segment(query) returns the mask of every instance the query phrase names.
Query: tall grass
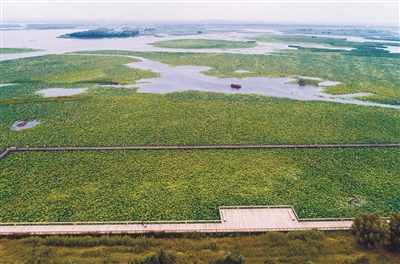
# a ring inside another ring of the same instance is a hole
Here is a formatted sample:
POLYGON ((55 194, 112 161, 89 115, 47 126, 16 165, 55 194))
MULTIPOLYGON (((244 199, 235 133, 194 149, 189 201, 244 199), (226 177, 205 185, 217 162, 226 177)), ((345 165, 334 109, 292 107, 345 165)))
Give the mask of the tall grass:
POLYGON ((0 259, 3 263, 13 263, 17 261, 24 263, 32 263, 41 261, 43 263, 106 263, 233 263, 225 262, 228 257, 236 261, 241 255, 246 263, 260 264, 265 263, 363 263, 379 264, 384 263, 390 264, 398 263, 399 256, 380 248, 373 252, 363 251, 356 247, 354 238, 346 232, 324 233, 320 231, 311 230, 311 231, 288 233, 270 233, 248 236, 232 236, 218 237, 208 236, 201 239, 184 237, 176 238, 172 237, 158 238, 153 237, 109 236, 65 236, 31 237, 19 239, 1 239, 2 252, 0 259), (151 259, 159 262, 149 262, 151 259))

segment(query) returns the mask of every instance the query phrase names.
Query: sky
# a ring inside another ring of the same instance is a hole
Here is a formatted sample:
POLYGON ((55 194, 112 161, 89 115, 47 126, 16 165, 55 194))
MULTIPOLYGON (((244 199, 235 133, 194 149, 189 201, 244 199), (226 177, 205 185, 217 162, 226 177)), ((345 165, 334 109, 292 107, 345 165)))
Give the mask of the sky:
POLYGON ((262 1, 258 0, 242 1, 238 0, 234 1, 221 0, 217 1, 203 0, 187 0, 163 1, 157 0, 137 1, 131 0, 117 1, 88 0, 84 1, 76 0, 67 1, 63 0, 43 0, 39 1, 31 0, 1 0, 1 19, 2 23, 9 22, 63 21, 83 20, 88 21, 103 19, 110 21, 187 21, 220 20, 254 21, 280 23, 333 23, 342 24, 385 25, 399 25, 400 1, 362 1, 358 0, 348 1, 339 0, 325 1, 312 0, 306 1, 290 1, 286 0, 276 1, 262 1))

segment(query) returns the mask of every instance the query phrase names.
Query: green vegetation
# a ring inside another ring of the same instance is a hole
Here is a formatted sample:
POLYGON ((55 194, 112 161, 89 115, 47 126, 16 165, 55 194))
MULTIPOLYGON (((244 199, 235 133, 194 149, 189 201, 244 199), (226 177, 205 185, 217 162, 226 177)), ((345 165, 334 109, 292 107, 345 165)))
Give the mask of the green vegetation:
POLYGON ((0 83, 35 84, 46 84, 62 85, 75 83, 104 84, 130 84, 142 78, 155 77, 159 75, 150 71, 145 71, 128 67, 124 64, 140 61, 138 59, 115 56, 86 56, 64 55, 48 55, 44 56, 15 60, 1 61, 2 69, 2 74, 0 78, 0 83))
POLYGON ((43 221, 98 221, 218 219, 218 206, 227 205, 293 205, 300 217, 355 217, 358 213, 378 211, 383 217, 400 210, 399 196, 400 186, 398 159, 400 152, 398 148, 364 148, 360 149, 218 150, 156 151, 93 151, 71 152, 18 152, 10 154, 0 163, 2 173, 1 184, 1 222, 43 221))
MULTIPOLYGON (((321 102, 308 102, 253 95, 231 95, 201 92, 180 92, 163 95, 136 93, 134 89, 109 88, 91 88, 88 92, 69 97, 14 99, 4 101, 0 111, 0 148, 16 145, 78 146, 131 145, 197 145, 220 144, 275 144, 300 142, 305 144, 316 143, 350 143, 399 142, 399 110, 321 102), (31 129, 16 131, 11 130, 12 124, 18 120, 38 120, 40 124, 31 129)), ((16 89, 12 86, 7 86, 0 89, 6 91, 16 89)), ((21 86, 21 93, 31 86, 21 86)), ((33 90, 39 89, 32 85, 33 90)))
MULTIPOLYGON (((252 39, 263 42, 270 42, 298 44, 300 43, 309 44, 319 44, 323 45, 327 47, 344 48, 353 48, 349 51, 336 49, 328 50, 324 49, 304 48, 311 51, 322 52, 331 52, 340 53, 344 55, 352 56, 375 57, 387 57, 400 58, 400 54, 394 53, 389 53, 389 51, 383 49, 390 45, 391 46, 399 46, 400 44, 396 43, 390 43, 390 44, 382 42, 383 43, 375 42, 355 42, 347 41, 346 38, 336 38, 322 37, 312 36, 290 35, 265 34, 252 38, 252 39)), ((303 49, 297 46, 291 46, 296 47, 303 49)))
POLYGON ((318 87, 321 80, 314 79, 300 78, 296 78, 296 80, 288 82, 288 83, 293 84, 299 84, 301 86, 314 86, 318 87))
POLYGON ((390 238, 389 240, 390 242, 396 250, 397 249, 400 253, 400 212, 396 212, 398 213, 394 213, 390 215, 389 232, 390 238))
POLYGON ((260 235, 242 236, 231 235, 220 237, 216 234, 206 236, 202 234, 194 233, 181 234, 176 237, 171 236, 162 238, 138 236, 64 236, 30 237, 15 239, 1 238, 0 243, 2 250, 0 262, 5 263, 128 263, 136 264, 143 263, 172 263, 176 264, 183 263, 230 263, 225 260, 239 260, 241 255, 245 263, 251 264, 280 263, 328 263, 351 264, 361 263, 380 264, 394 264, 399 262, 400 255, 387 251, 384 247, 380 247, 373 251, 364 251, 356 246, 356 239, 347 232, 334 232, 324 233, 320 231, 311 230, 303 232, 277 233, 273 232, 260 235))
POLYGON ((131 28, 124 29, 120 31, 115 31, 114 29, 104 28, 99 28, 97 29, 91 30, 71 33, 59 36, 59 38, 70 38, 87 39, 91 39, 112 38, 122 38, 133 37, 139 34, 138 30, 136 29, 129 29, 131 28))
POLYGON ((386 240, 389 238, 389 230, 387 225, 380 218, 379 213, 375 212, 370 214, 361 214, 357 216, 354 220, 353 224, 350 229, 353 234, 357 236, 357 243, 361 246, 365 248, 376 248, 386 240))
POLYGON ((238 41, 215 40, 199 39, 183 39, 181 40, 175 40, 161 41, 150 44, 156 47, 170 48, 183 49, 226 49, 245 48, 249 48, 257 46, 255 43, 244 42, 238 41))
MULTIPOLYGON (((268 55, 181 53, 146 53, 123 51, 104 51, 84 52, 103 56, 54 55, 0 62, 2 69, 0 83, 14 84, 0 88, 0 148, 14 145, 81 146, 120 145, 200 145, 215 144, 348 143, 399 142, 399 110, 311 101, 300 101, 256 95, 231 95, 190 91, 165 94, 141 94, 134 90, 100 85, 131 84, 140 79, 159 76, 153 72, 129 68, 125 64, 138 61, 125 56, 140 56, 172 65, 195 65, 212 67, 206 74, 219 77, 250 77, 254 76, 287 77, 312 76, 325 80, 340 81, 340 85, 326 89, 333 94, 338 93, 370 92, 376 94, 365 99, 384 103, 399 104, 400 92, 399 85, 398 58, 377 56, 349 56, 343 53, 301 50, 272 53, 268 55), (44 98, 34 93, 39 90, 53 87, 68 88, 88 88, 86 93, 68 97, 44 98), (30 129, 15 131, 10 128, 16 120, 38 120, 40 124, 30 129), (239 69, 250 71, 246 73, 235 73, 239 69)), ((218 217, 217 207, 223 205, 292 204, 301 217, 339 217, 354 216, 359 213, 377 211, 384 216, 399 210, 399 188, 397 159, 400 151, 395 149, 332 150, 300 150, 274 151, 256 150, 210 151, 165 152, 13 153, 0 162, 1 171, 5 173, 1 180, 1 221, 58 221, 170 219, 210 219, 218 217)))
POLYGON ((213 67, 209 70, 202 73, 208 75, 223 78, 228 78, 232 77, 239 78, 256 77, 260 76, 274 78, 307 76, 319 78, 323 80, 337 81, 341 84, 325 89, 325 92, 335 95, 340 94, 363 93, 374 93, 372 96, 357 98, 361 100, 390 104, 400 105, 400 74, 398 70, 400 58, 393 57, 349 56, 344 53, 324 51, 316 52, 305 50, 275 52, 267 55, 233 54, 201 53, 177 53, 149 52, 144 53, 125 51, 94 51, 81 53, 138 56, 165 63, 172 66, 189 65, 213 67), (236 73, 238 69, 250 71, 247 73, 236 73))
MULTIPOLYGON (((42 51, 38 49, 26 48, 0 48, 0 54, 7 54, 22 53, 31 52, 35 52, 42 51)), ((3 68, 2 69, 3 71, 3 68)))

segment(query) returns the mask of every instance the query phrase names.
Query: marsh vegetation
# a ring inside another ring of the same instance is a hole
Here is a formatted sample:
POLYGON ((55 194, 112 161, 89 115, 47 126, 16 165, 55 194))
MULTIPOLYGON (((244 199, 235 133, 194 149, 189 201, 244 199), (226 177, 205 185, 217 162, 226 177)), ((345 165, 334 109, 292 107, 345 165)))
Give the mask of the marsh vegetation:
POLYGON ((207 235, 196 233, 190 233, 173 236, 168 236, 164 234, 153 234, 146 236, 65 236, 30 237, 15 239, 1 238, 0 243, 2 250, 1 261, 5 263, 14 263, 16 259, 21 262, 33 263, 37 262, 46 263, 130 263, 134 264, 149 263, 169 263, 173 264, 186 263, 236 263, 231 260, 243 259, 245 263, 259 264, 264 263, 328 263, 351 264, 363 263, 378 264, 393 264, 398 263, 399 255, 389 251, 386 247, 379 247, 373 251, 366 251, 359 248, 356 244, 356 239, 347 232, 325 232, 312 230, 304 232, 278 233, 273 232, 265 234, 246 236, 235 234, 230 234, 221 237, 216 234, 207 235), (227 262, 228 257, 231 261, 227 262))

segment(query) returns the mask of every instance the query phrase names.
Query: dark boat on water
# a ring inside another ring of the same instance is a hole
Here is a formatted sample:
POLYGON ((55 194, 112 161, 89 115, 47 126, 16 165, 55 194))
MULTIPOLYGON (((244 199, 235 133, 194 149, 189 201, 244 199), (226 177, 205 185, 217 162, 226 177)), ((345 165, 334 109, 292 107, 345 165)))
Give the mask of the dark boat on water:
POLYGON ((230 84, 231 88, 237 88, 237 89, 241 88, 241 85, 239 84, 231 84, 231 86, 230 84))

